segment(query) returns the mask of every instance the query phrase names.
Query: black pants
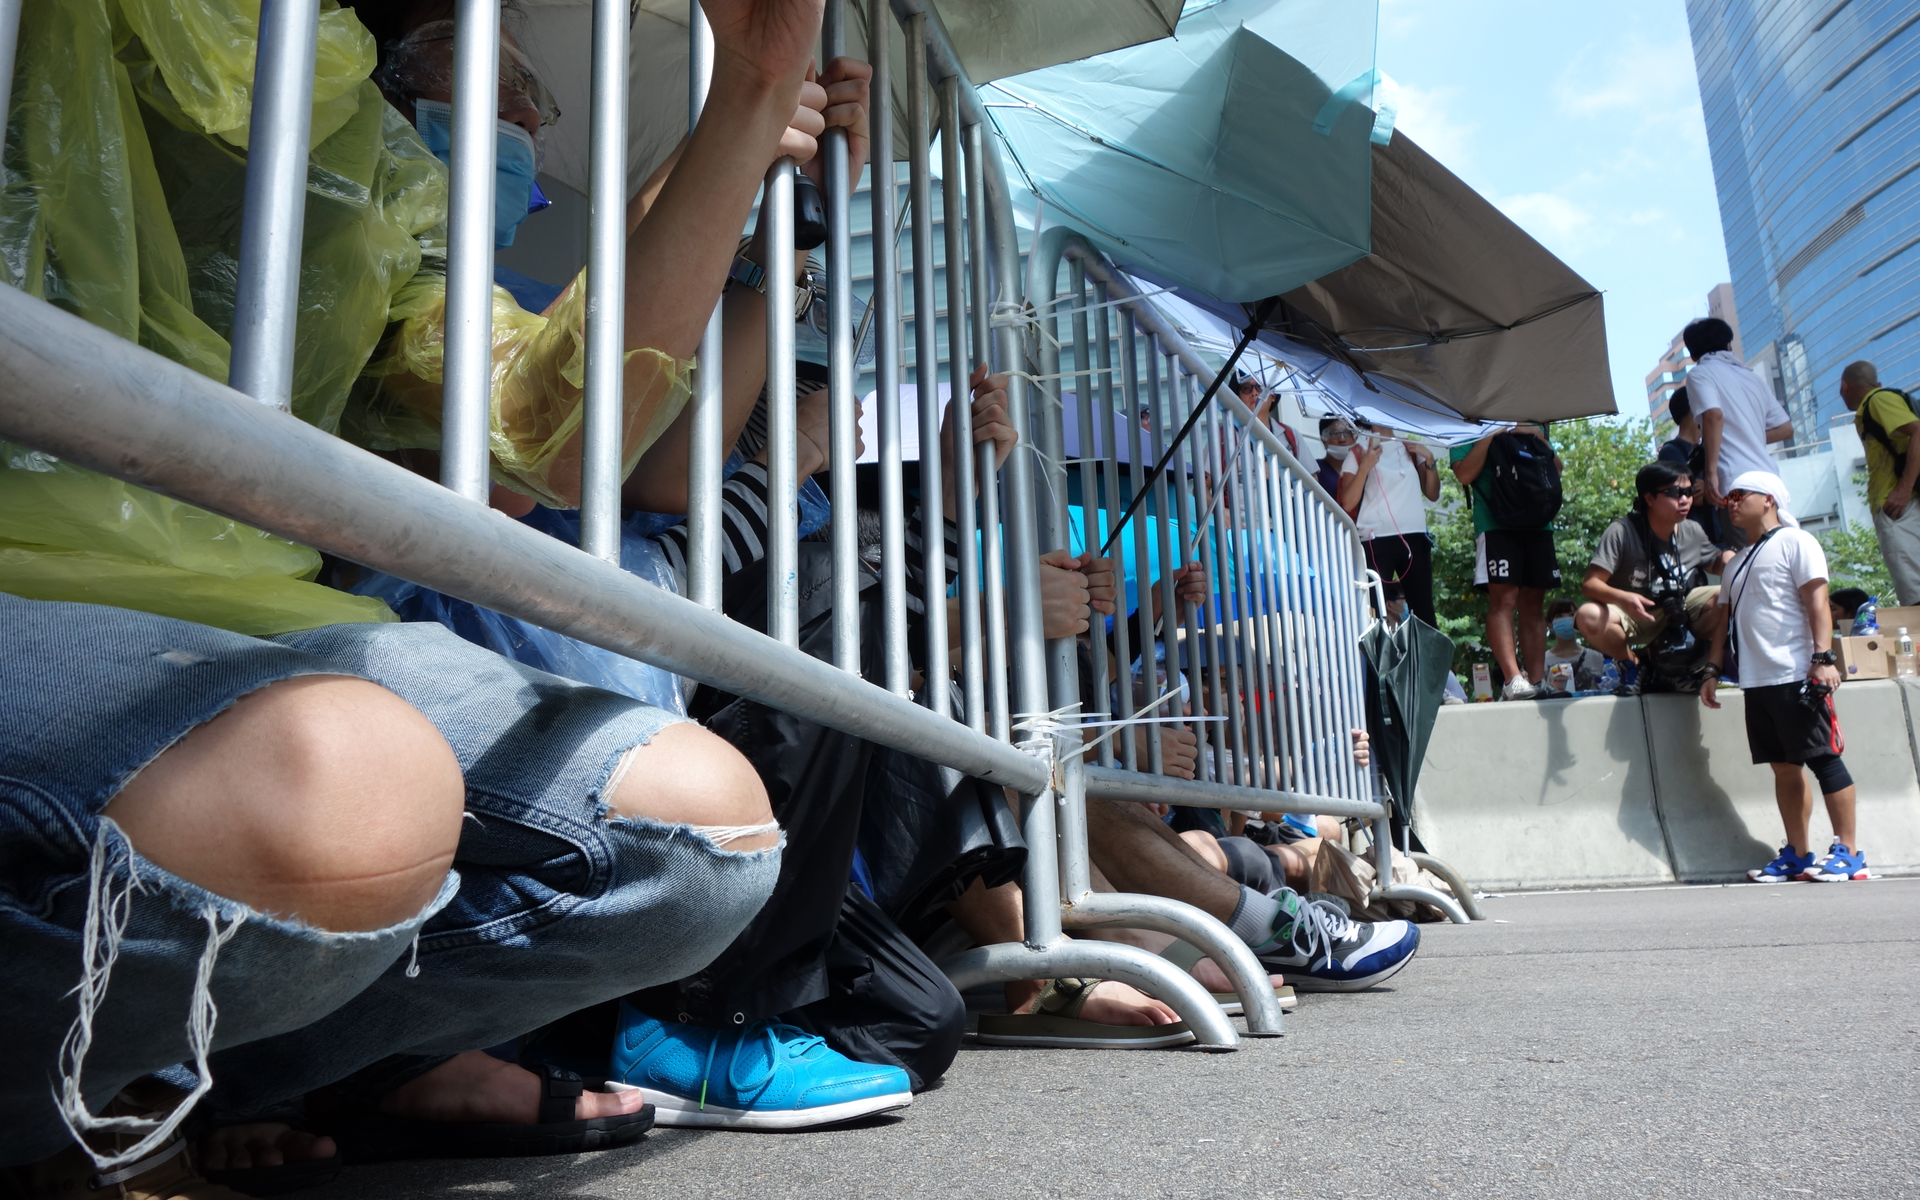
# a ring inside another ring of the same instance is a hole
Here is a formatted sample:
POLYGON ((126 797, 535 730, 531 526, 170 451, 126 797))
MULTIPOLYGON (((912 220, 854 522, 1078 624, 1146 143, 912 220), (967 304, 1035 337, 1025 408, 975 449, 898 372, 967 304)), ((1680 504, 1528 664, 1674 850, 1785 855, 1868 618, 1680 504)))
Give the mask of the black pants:
POLYGON ((1381 576, 1387 599, 1405 599, 1410 611, 1430 625, 1437 625, 1433 595, 1432 541, 1428 532, 1397 534, 1368 540, 1364 545, 1368 565, 1381 576))

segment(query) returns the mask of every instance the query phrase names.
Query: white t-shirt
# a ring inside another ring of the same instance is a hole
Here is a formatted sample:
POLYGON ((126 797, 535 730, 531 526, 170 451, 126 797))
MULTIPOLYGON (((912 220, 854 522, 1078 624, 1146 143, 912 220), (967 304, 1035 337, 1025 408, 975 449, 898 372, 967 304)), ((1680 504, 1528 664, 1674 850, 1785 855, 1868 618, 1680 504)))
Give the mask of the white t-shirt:
MULTIPOLYGON (((1356 520, 1362 540, 1427 531, 1426 512, 1419 472, 1403 442, 1389 439, 1366 480, 1356 520)), ((1346 460, 1341 467, 1342 476, 1357 474, 1359 445, 1346 460)))
POLYGON ((1741 551, 1726 568, 1717 602, 1731 606, 1737 639, 1739 684, 1748 689, 1797 682, 1806 676, 1814 648, 1813 633, 1798 589, 1812 581, 1828 579, 1828 566, 1821 544, 1803 529, 1785 527, 1741 551))
POLYGON ((1787 422, 1790 418, 1766 382, 1728 351, 1715 351, 1698 361, 1689 373, 1686 383, 1694 416, 1704 426, 1703 413, 1717 409, 1723 413, 1718 464, 1718 484, 1723 490, 1739 475, 1750 470, 1776 473, 1776 464, 1767 451, 1766 430, 1787 422))

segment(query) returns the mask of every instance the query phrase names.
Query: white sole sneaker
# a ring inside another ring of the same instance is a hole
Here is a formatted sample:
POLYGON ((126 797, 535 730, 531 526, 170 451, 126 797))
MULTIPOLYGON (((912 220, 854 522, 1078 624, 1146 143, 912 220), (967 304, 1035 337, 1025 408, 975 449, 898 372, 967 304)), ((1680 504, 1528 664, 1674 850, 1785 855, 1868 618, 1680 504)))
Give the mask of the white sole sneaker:
MULTIPOLYGON (((645 1089, 649 1102, 655 1106, 655 1127, 722 1128, 746 1130, 788 1130, 830 1125, 908 1107, 912 1101, 912 1092, 889 1094, 806 1109, 763 1111, 733 1109, 711 1104, 701 1107, 697 1101, 652 1088, 645 1089)), ((636 1090, 633 1085, 608 1080, 606 1087, 609 1091, 636 1090)))

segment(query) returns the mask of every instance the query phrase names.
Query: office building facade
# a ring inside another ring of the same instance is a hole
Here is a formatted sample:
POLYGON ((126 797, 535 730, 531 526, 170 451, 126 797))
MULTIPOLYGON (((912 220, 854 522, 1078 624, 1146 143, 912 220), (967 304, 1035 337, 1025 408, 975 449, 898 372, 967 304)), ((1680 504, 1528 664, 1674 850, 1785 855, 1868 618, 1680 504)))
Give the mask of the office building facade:
POLYGON ((1687 0, 1691 33, 1746 360, 1770 379, 1794 422, 1798 446, 1826 440, 1829 425, 1847 415, 1837 392, 1840 370, 1858 358, 1875 362, 1885 383, 1902 388, 1920 384, 1920 6, 1912 0, 1687 0))

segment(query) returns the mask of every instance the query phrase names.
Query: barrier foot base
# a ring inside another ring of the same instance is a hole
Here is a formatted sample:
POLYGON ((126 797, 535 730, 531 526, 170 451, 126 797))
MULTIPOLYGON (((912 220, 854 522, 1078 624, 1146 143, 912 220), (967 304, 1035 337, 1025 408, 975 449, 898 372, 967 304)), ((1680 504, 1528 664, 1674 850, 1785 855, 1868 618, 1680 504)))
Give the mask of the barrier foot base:
POLYGON ((1383 899, 1411 901, 1427 903, 1441 910, 1452 923, 1465 925, 1472 922, 1454 898, 1432 889, 1410 884, 1393 884, 1388 886, 1374 888, 1368 896, 1369 906, 1383 899))
POLYGON ((1193 944, 1222 967, 1240 997, 1249 1037, 1282 1036, 1284 1019, 1267 972, 1243 940, 1215 918, 1190 904, 1161 897, 1123 893, 1091 892, 1063 907, 1062 924, 1069 928, 1084 929, 1125 927, 1149 929, 1179 937, 1193 944))
POLYGON ((1002 943, 965 951, 938 964, 960 991, 986 983, 1065 977, 1094 977, 1120 980, 1162 999, 1182 1017, 1203 1049, 1230 1050, 1239 1046, 1239 1036, 1215 1000, 1198 982, 1166 960, 1134 946, 1061 937, 1046 946, 1034 947, 1021 943, 1002 943))
POLYGON ((1413 851, 1409 856, 1416 864, 1438 876, 1448 884, 1460 907, 1471 920, 1482 921, 1487 919, 1474 896, 1473 889, 1450 864, 1434 855, 1413 851))

